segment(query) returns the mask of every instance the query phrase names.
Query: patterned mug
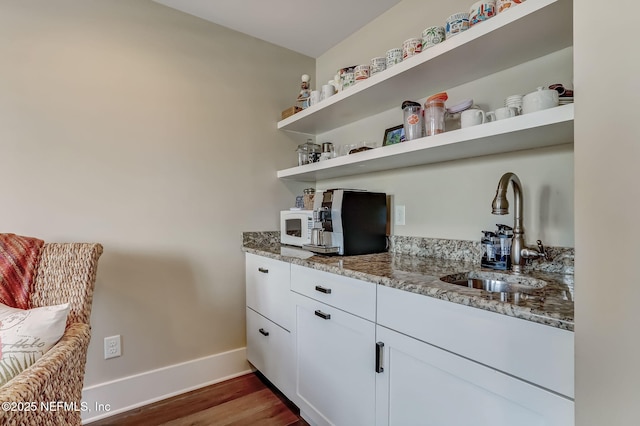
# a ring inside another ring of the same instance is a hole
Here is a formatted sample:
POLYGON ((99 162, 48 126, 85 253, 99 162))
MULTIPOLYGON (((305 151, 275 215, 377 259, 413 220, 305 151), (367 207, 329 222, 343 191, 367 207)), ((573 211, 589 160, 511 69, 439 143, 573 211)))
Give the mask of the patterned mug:
POLYGON ((395 48, 388 50, 386 53, 386 68, 389 68, 394 65, 398 63, 402 62, 402 60, 403 52, 401 48, 395 48))
POLYGON ((467 30, 469 27, 469 13, 463 12, 453 14, 447 19, 445 27, 445 31, 447 39, 467 30))
POLYGON ((437 44, 445 40, 445 31, 444 27, 440 26, 433 26, 425 29, 422 33, 422 49, 424 50, 437 44))
POLYGON ((403 55, 403 60, 404 60, 421 52, 422 50, 422 40, 419 38, 411 38, 403 42, 403 49, 402 47, 403 55))
POLYGON ((470 11, 469 25, 470 27, 478 23, 486 20, 496 15, 496 0, 487 0, 485 1, 479 1, 475 3, 471 6, 470 11))
POLYGON ((515 6, 524 2, 526 0, 497 0, 496 3, 496 13, 500 13, 505 11, 509 9, 511 7, 515 6))

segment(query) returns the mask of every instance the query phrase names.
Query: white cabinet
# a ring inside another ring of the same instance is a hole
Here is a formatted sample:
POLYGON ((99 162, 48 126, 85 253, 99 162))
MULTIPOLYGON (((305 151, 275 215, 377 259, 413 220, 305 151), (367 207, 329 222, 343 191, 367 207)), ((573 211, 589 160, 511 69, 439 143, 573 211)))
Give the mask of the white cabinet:
POLYGON ((432 425, 525 425, 563 426, 574 424, 574 366, 573 333, 556 328, 389 287, 257 256, 247 255, 247 352, 249 361, 301 409, 302 416, 313 425, 375 425, 379 426, 432 425), (263 286, 269 294, 262 295, 263 286))
POLYGON ((387 287, 379 286, 378 291, 378 308, 376 341, 383 346, 382 363, 383 371, 377 375, 377 419, 381 425, 404 425, 409 424, 432 425, 531 425, 564 426, 573 424, 573 333, 567 331, 387 287))
POLYGON ((376 425, 466 426, 470 425, 485 426, 566 426, 574 424, 573 401, 460 356, 385 328, 377 326, 377 341, 385 342, 382 360, 383 371, 377 375, 376 425))
POLYGON ((572 332, 492 312, 384 286, 378 286, 378 299, 377 324, 394 330, 504 372, 571 398, 574 398, 574 336, 572 332))
MULTIPOLYGON (((416 86, 425 95, 468 83, 572 46, 573 0, 529 0, 482 23, 354 86, 279 122, 278 129, 318 135, 400 106, 403 100, 415 98, 416 86)), ((472 157, 569 143, 573 142, 573 104, 482 125, 453 131, 400 144, 382 147, 366 152, 278 171, 277 178, 312 181, 472 157)))
POLYGON ((303 416, 314 424, 323 425, 358 425, 369 426, 375 424, 375 322, 350 313, 354 311, 365 317, 375 312, 375 285, 319 271, 292 265, 292 289, 311 295, 294 293, 296 316, 295 344, 296 372, 296 398, 303 416), (323 290, 316 292, 316 285, 323 290))
POLYGON ((268 379, 286 395, 293 400, 294 390, 294 376, 295 372, 291 367, 293 360, 293 342, 291 332, 294 322, 294 309, 291 297, 290 286, 290 264, 288 263, 247 253, 245 265, 246 271, 246 281, 247 359, 268 379))

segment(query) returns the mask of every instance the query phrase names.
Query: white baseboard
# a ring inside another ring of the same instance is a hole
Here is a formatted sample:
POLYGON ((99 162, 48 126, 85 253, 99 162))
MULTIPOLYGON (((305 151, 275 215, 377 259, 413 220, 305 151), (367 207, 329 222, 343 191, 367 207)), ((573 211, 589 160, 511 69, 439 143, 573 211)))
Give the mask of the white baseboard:
POLYGON ((83 405, 82 420, 85 424, 174 396, 209 385, 243 375, 252 371, 251 367, 246 358, 246 347, 189 361, 84 388, 82 398, 83 405))

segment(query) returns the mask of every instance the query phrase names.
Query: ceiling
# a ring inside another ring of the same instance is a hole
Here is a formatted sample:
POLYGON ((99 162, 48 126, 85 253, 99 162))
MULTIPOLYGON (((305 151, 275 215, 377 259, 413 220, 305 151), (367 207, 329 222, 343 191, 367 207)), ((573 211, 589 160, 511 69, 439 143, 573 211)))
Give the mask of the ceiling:
POLYGON ((292 50, 311 57, 316 58, 399 2, 400 0, 228 0, 153 0, 161 4, 292 50))

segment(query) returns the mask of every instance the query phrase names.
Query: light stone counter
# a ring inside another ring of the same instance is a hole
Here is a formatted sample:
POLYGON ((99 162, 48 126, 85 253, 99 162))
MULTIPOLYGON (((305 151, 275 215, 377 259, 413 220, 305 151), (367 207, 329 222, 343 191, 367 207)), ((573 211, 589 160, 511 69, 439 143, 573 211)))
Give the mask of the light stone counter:
POLYGON ((307 267, 432 297, 571 331, 574 327, 573 278, 573 249, 549 248, 551 262, 535 263, 523 277, 543 280, 548 283, 544 288, 519 294, 519 298, 515 301, 512 295, 484 291, 447 283, 440 280, 442 276, 472 271, 505 273, 507 271, 495 271, 480 268, 481 247, 479 243, 465 241, 428 239, 404 237, 392 237, 390 252, 355 256, 332 256, 314 255, 301 249, 280 245, 278 232, 243 233, 243 251, 307 267))

